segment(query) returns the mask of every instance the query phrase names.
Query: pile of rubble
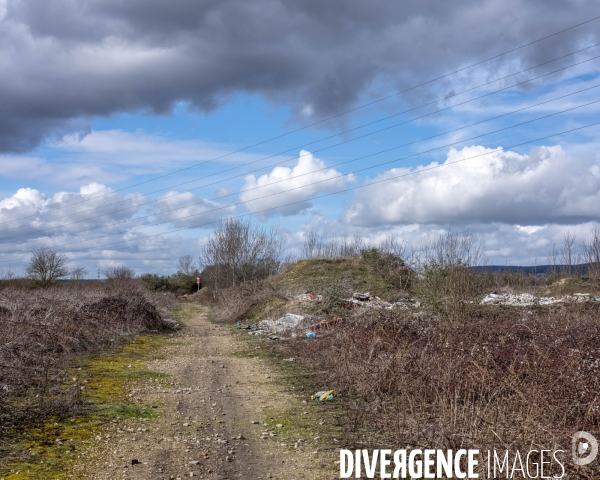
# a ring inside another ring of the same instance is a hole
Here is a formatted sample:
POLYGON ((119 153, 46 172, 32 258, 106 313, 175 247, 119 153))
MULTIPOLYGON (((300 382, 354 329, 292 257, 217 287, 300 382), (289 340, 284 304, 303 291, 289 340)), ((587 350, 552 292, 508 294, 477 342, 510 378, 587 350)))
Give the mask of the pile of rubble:
POLYGON ((560 303, 581 303, 591 301, 600 301, 600 296, 593 296, 588 293, 576 293, 572 295, 565 295, 554 297, 536 297, 531 294, 506 294, 490 293, 483 298, 480 304, 485 305, 490 305, 524 306, 543 305, 550 305, 560 303))
POLYGON ((419 307, 420 303, 414 299, 408 298, 403 298, 395 302, 386 302, 379 297, 370 294, 370 292, 364 293, 354 293, 352 298, 346 301, 351 304, 356 308, 360 308, 362 307, 366 308, 392 310, 397 308, 404 309, 419 307))

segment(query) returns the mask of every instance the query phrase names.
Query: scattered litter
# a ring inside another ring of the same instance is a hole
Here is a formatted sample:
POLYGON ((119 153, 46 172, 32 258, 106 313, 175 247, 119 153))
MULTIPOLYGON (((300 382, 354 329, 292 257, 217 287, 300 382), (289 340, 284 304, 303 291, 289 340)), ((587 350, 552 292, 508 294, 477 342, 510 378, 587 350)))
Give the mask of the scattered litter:
POLYGON ((315 338, 316 336, 315 332, 310 331, 306 333, 306 338, 315 338))
POLYGON ((373 298, 376 298, 371 296, 370 292, 365 292, 367 293, 354 293, 353 295, 353 299, 361 302, 365 302, 369 301, 373 298))
POLYGON ((332 401, 335 396, 335 392, 334 390, 331 390, 327 391, 320 391, 314 394, 312 398, 313 400, 317 401, 332 401))
POLYGON ((266 330, 274 331, 277 333, 289 331, 294 330, 300 323, 305 317, 301 315, 288 313, 280 318, 276 320, 271 320, 267 319, 260 322, 259 327, 266 330))
POLYGON ((420 307, 420 303, 414 299, 408 298, 403 298, 395 302, 388 302, 383 300, 379 297, 373 295, 369 292, 363 293, 355 292, 351 299, 346 300, 346 308, 351 309, 362 308, 360 307, 384 310, 382 309, 391 310, 398 308, 405 309, 420 307))
POLYGON ((599 301, 600 297, 592 298, 589 293, 576 293, 572 295, 565 295, 554 297, 535 297, 534 295, 525 293, 523 294, 499 294, 494 292, 486 295, 481 301, 480 304, 484 305, 489 304, 495 305, 518 306, 547 305, 562 303, 581 303, 594 300, 599 301))

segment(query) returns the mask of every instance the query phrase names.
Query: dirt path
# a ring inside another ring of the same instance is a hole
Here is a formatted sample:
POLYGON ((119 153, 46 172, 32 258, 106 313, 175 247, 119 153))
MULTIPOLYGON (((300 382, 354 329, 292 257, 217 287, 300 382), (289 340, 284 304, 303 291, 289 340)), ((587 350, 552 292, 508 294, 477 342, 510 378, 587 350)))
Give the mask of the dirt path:
POLYGON ((183 305, 183 330, 172 345, 166 348, 165 359, 150 362, 146 368, 169 374, 169 384, 155 384, 150 381, 129 393, 135 401, 156 406, 162 414, 155 420, 134 419, 118 421, 106 432, 96 438, 97 444, 92 457, 82 463, 82 474, 94 479, 172 479, 190 477, 209 479, 267 479, 305 479, 332 478, 331 472, 323 475, 323 470, 333 466, 333 451, 319 451, 318 437, 282 441, 295 433, 293 425, 274 424, 272 412, 283 411, 293 405, 305 409, 306 397, 287 393, 267 362, 259 358, 239 355, 247 346, 227 330, 219 328, 207 320, 207 309, 194 304, 183 305))

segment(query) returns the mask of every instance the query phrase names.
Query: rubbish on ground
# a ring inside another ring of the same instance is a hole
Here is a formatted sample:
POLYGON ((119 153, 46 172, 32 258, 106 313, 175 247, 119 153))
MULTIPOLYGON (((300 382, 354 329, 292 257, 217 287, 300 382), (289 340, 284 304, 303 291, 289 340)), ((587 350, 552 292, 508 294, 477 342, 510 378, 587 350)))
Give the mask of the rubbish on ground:
POLYGON ((331 390, 327 391, 320 391, 314 394, 312 398, 313 400, 326 401, 332 401, 335 396, 335 392, 334 390, 331 390))
POLYGON ((382 300, 379 296, 374 296, 369 292, 363 293, 355 292, 351 299, 346 300, 348 309, 365 307, 366 308, 393 310, 397 308, 406 309, 418 307, 421 306, 419 302, 410 298, 403 298, 395 302, 389 302, 382 300))
POLYGON ((306 335, 307 338, 315 338, 316 336, 316 334, 314 332, 310 331, 311 332, 307 332, 306 335))
POLYGON ((256 324, 251 324, 253 325, 239 326, 238 327, 239 329, 252 330, 258 330, 259 328, 260 327, 256 324))
POLYGON ((311 302, 321 302, 323 299, 322 295, 316 295, 308 293, 297 295, 296 296, 292 298, 300 301, 311 302))
POLYGON ((486 295, 481 301, 480 304, 484 305, 488 304, 495 305, 518 306, 547 305, 562 303, 581 303, 596 300, 596 301, 600 300, 600 297, 593 298, 589 293, 576 293, 572 295, 563 295, 555 297, 535 297, 534 295, 525 293, 523 294, 499 294, 494 292, 486 295))
POLYGON ((371 300, 372 297, 369 291, 365 293, 354 293, 353 295, 353 299, 363 302, 365 302, 371 300))
POLYGON ((331 320, 323 320, 318 323, 311 326, 310 329, 316 331, 329 330, 336 327, 340 327, 346 324, 346 320, 344 317, 337 317, 331 320))
POLYGON ((304 316, 290 313, 288 313, 280 318, 276 320, 269 320, 271 319, 264 320, 259 323, 259 328, 272 331, 279 333, 294 330, 300 323, 305 318, 304 316))

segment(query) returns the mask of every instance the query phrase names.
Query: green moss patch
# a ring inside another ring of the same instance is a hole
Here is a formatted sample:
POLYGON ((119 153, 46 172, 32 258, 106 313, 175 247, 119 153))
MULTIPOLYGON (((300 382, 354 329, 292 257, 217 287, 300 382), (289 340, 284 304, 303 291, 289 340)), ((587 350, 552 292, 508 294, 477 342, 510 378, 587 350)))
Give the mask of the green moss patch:
POLYGON ((65 388, 78 388, 81 393, 78 404, 68 417, 52 417, 35 424, 24 425, 12 432, 12 444, 0 461, 0 479, 12 480, 29 479, 74 479, 73 467, 77 464, 80 451, 93 445, 95 437, 102 432, 104 426, 114 419, 135 418, 153 419, 159 415, 158 409, 137 403, 134 398, 128 396, 128 390, 138 382, 163 382, 167 379, 165 374, 145 370, 147 361, 159 358, 158 349, 170 343, 166 337, 158 335, 136 336, 132 341, 115 353, 91 358, 69 371, 65 388))

